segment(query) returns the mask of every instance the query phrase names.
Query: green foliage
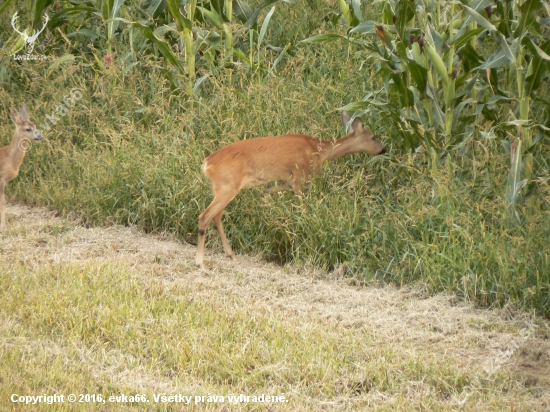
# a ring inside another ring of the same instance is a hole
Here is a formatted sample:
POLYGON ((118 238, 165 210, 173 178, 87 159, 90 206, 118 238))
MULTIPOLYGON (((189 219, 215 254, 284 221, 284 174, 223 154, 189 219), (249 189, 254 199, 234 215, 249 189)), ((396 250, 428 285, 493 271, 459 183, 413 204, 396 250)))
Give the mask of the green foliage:
MULTIPOLYGON (((63 2, 55 4, 54 13, 48 23, 52 40, 48 52, 54 47, 58 49, 66 47, 68 39, 72 40, 70 54, 91 55, 102 72, 109 67, 117 53, 115 37, 123 37, 117 43, 131 43, 133 54, 133 63, 139 60, 137 54, 153 54, 166 60, 177 71, 165 70, 166 76, 175 88, 179 88, 182 82, 186 83, 187 94, 192 95, 194 90, 198 90, 207 77, 203 76, 196 80, 196 73, 205 69, 211 70, 246 55, 249 30, 256 32, 258 20, 263 9, 279 0, 265 0, 253 10, 245 0, 210 0, 198 1, 162 0, 126 2, 122 0, 89 0, 82 2, 63 2), (105 56, 98 56, 98 50, 106 50, 105 56), (197 60, 201 60, 203 64, 197 65, 197 60)), ((53 0, 29 1, 27 15, 31 16, 33 27, 37 27, 47 8, 53 5, 53 0)), ((257 50, 258 56, 252 61, 239 59, 250 65, 251 70, 256 72, 261 65, 260 39, 257 50)), ((272 51, 279 52, 281 58, 289 51, 290 45, 283 47, 264 45, 272 51)), ((11 53, 16 53, 24 47, 25 43, 21 37, 15 41, 11 53)), ((270 18, 265 18, 262 27, 264 35, 270 18)), ((9 8, 11 1, 2 5, 2 9, 9 8)), ((294 0, 281 0, 290 3, 294 0)))
MULTIPOLYGON (((368 20, 351 29, 351 35, 369 36, 366 46, 369 61, 375 61, 378 68, 375 76, 382 79, 382 88, 376 92, 369 90, 361 101, 345 105, 341 110, 358 110, 358 115, 379 116, 391 122, 411 149, 424 145, 443 151, 483 136, 506 138, 512 127, 516 129, 511 146, 519 151, 511 153, 512 162, 506 198, 513 215, 517 217, 516 207, 522 200, 522 189, 530 178, 533 144, 530 131, 535 130, 549 135, 548 130, 530 113, 529 101, 536 98, 546 78, 545 74, 550 61, 550 41, 540 33, 545 22, 538 15, 540 4, 538 0, 527 0, 522 3, 514 0, 499 0, 495 11, 490 0, 476 0, 468 3, 401 0, 390 0, 384 3, 381 23, 368 20), (518 20, 510 18, 511 9, 517 11, 518 20)), ((335 39, 329 34, 321 34, 307 40, 317 42, 335 39)), ((380 83, 373 79, 372 86, 380 83)))
MULTIPOLYGON (((2 38, 11 39, 2 46, 0 73, 2 113, 26 100, 38 125, 63 102, 63 96, 76 87, 84 96, 27 155, 19 177, 8 189, 8 198, 45 205, 65 213, 77 210, 87 223, 137 224, 147 231, 168 230, 190 243, 196 242, 198 216, 212 200, 211 190, 199 167, 205 157, 223 145, 255 136, 296 132, 328 139, 343 136, 335 108, 343 106, 359 113, 389 149, 390 157, 351 156, 328 164, 301 200, 288 193, 264 196, 261 189, 243 190, 227 209, 223 224, 236 253, 258 253, 280 262, 312 263, 330 270, 339 268, 363 281, 382 279, 401 284, 420 280, 434 290, 451 290, 482 305, 512 303, 548 315, 550 310, 550 262, 546 244, 550 243, 548 174, 550 170, 548 145, 540 130, 549 127, 545 59, 528 40, 503 47, 492 34, 481 44, 472 41, 482 34, 470 12, 457 12, 425 35, 415 29, 416 16, 404 26, 409 39, 401 40, 398 28, 384 22, 383 33, 373 19, 356 26, 351 33, 324 33, 325 29, 335 30, 331 21, 322 22, 327 11, 280 7, 243 37, 235 36, 233 52, 226 54, 223 33, 199 19, 200 11, 195 12, 193 45, 200 77, 193 85, 193 96, 185 96, 177 81, 187 76, 188 62, 183 63, 180 31, 172 15, 152 1, 141 21, 133 11, 133 2, 120 9, 120 24, 111 41, 118 55, 109 68, 102 57, 107 46, 105 31, 107 22, 92 19, 79 29, 77 23, 92 11, 67 4, 56 28, 71 41, 64 43, 47 31, 40 47, 58 60, 17 63, 7 54, 16 38, 9 25, 13 9, 2 15, 2 38), (503 192, 510 159, 516 159, 511 187, 531 194, 525 203, 517 202, 522 225, 509 225, 503 192), (338 42, 304 42, 293 59, 277 60, 283 54, 267 46, 291 43, 318 35, 351 40, 346 49, 338 42), (518 116, 517 72, 536 93, 531 95, 528 122, 518 116), (502 138, 525 126, 537 130, 530 146, 502 138), (522 67, 532 65, 528 72, 515 71, 510 57, 519 46, 526 48, 522 67), (452 118, 452 134, 446 135, 447 117, 452 118), (278 77, 268 75, 277 62, 278 77), (159 41, 145 37, 146 27, 159 41), (172 53, 176 63, 164 62, 172 53)), ((514 23, 490 20, 501 33, 515 33, 514 23)), ((222 250, 216 236, 209 236, 208 253, 222 250)), ((546 50, 548 41, 526 35, 540 50, 546 50)), ((12 130, 9 122, 2 122, 4 143, 12 130)), ((392 18, 385 6, 382 21, 392 18)), ((410 16, 410 8, 404 7, 401 14, 410 16)))

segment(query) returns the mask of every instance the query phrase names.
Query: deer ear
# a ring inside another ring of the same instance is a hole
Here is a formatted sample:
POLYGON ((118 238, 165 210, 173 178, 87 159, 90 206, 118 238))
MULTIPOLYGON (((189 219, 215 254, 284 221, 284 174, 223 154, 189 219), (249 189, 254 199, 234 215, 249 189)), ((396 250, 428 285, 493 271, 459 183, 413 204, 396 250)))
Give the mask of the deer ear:
POLYGON ((16 109, 12 108, 11 111, 11 118, 14 123, 17 124, 21 123, 21 117, 19 113, 16 109))
POLYGON ((354 119, 351 127, 354 132, 358 132, 364 129, 364 127, 363 123, 361 119, 357 117, 357 118, 354 119))
POLYGON ((351 118, 349 114, 345 111, 344 110, 341 114, 342 118, 342 121, 346 130, 349 122, 351 118))
POLYGON ((29 114, 26 105, 22 105, 20 112, 20 116, 23 121, 29 121, 29 114))

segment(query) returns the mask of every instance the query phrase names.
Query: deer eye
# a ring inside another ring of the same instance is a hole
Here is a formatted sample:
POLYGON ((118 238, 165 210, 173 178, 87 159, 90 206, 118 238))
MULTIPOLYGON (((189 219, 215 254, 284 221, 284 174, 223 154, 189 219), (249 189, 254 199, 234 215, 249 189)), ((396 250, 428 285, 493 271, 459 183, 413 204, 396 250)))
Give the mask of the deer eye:
POLYGON ((30 132, 33 130, 30 128, 26 128, 25 130, 26 132, 30 132))

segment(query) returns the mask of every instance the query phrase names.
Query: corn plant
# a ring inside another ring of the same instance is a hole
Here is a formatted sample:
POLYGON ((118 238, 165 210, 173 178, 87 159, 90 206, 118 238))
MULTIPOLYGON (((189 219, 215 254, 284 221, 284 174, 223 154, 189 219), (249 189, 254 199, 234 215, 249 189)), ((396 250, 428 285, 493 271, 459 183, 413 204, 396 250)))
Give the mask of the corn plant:
POLYGON ((532 153, 527 153, 540 138, 531 139, 531 129, 536 128, 545 132, 549 131, 530 117, 529 104, 542 84, 550 58, 550 41, 542 35, 541 27, 548 24, 549 19, 539 17, 539 0, 527 0, 521 4, 514 0, 496 0, 497 6, 493 8, 493 0, 473 0, 469 2, 421 0, 387 0, 382 5, 381 22, 365 21, 355 26, 348 35, 323 34, 306 39, 307 42, 325 42, 342 38, 364 47, 368 54, 366 60, 376 62, 377 70, 371 81, 372 88, 361 101, 351 103, 340 109, 387 119, 412 148, 422 144, 443 152, 480 135, 484 137, 504 137, 513 126, 518 128, 518 134, 513 136, 510 146, 512 162, 507 194, 510 205, 515 205, 532 167, 532 153))
MULTIPOLYGON (((25 9, 28 13, 30 23, 33 28, 39 26, 45 9, 50 6, 53 2, 53 0, 24 0, 22 3, 25 9)), ((16 5, 21 2, 15 2, 12 0, 5 0, 1 6, 0 4, 0 13, 2 12, 11 5, 16 5)))
POLYGON ((166 0, 164 6, 170 17, 171 21, 159 27, 155 27, 155 17, 160 17, 163 13, 161 0, 155 0, 148 9, 153 16, 153 21, 139 22, 124 20, 128 25, 142 33, 172 65, 176 67, 180 74, 187 77, 187 94, 192 95, 205 80, 204 76, 196 80, 196 56, 200 53, 210 65, 214 65, 218 55, 231 59, 232 55, 245 56, 239 49, 245 43, 235 44, 233 33, 236 27, 239 32, 254 30, 261 11, 264 7, 280 0, 266 0, 253 11, 245 0, 215 0, 205 1, 189 0, 185 1, 177 0, 166 0), (174 44, 163 36, 170 31, 176 34, 178 43, 185 53, 185 66, 181 63, 177 52, 173 50, 174 44))
POLYGON ((259 81, 266 81, 270 76, 274 76, 273 72, 282 59, 289 51, 291 44, 287 44, 284 48, 276 47, 269 45, 262 48, 269 23, 275 10, 275 6, 273 6, 264 19, 261 27, 259 31, 252 28, 248 31, 249 37, 249 50, 248 55, 239 50, 234 50, 233 53, 240 61, 248 65, 253 73, 256 74, 259 81), (274 61, 269 69, 263 63, 267 47, 280 53, 279 55, 274 61))
POLYGON ((362 21, 361 0, 339 0, 339 5, 341 16, 343 21, 347 27, 354 27, 362 21), (349 6, 351 2, 351 7, 349 6))
MULTIPOLYGON (((527 0, 521 4, 511 0, 502 0, 497 3, 496 11, 500 18, 498 26, 492 32, 499 45, 499 49, 492 57, 491 61, 482 65, 493 68, 503 67, 499 84, 503 88, 495 91, 495 98, 509 99, 510 105, 508 118, 504 115, 498 125, 504 129, 508 126, 514 126, 516 133, 511 134, 510 150, 511 164, 506 195, 512 216, 518 217, 516 206, 521 200, 522 190, 532 176, 533 164, 533 147, 543 137, 540 133, 533 139, 532 130, 548 132, 547 128, 535 122, 531 115, 530 102, 538 98, 537 94, 550 67, 550 39, 541 32, 541 26, 548 26, 550 18, 542 19, 538 16, 541 5, 538 0, 527 0)), ((546 12, 550 17, 550 11, 546 3, 546 12)))
MULTIPOLYGON (((106 49, 106 56, 113 55, 113 42, 116 35, 121 31, 119 17, 124 6, 124 0, 90 0, 79 2, 58 2, 54 4, 54 0, 28 0, 24 2, 26 14, 31 22, 31 26, 28 30, 38 26, 48 13, 47 24, 53 44, 66 43, 68 38, 78 44, 80 38, 85 39, 78 45, 73 45, 75 50, 81 55, 87 49, 90 41, 101 40, 94 45, 99 49, 106 49)), ((20 38, 14 47, 13 52, 19 51, 20 38)), ((3 7, 11 3, 7 1, 3 7)))
MULTIPOLYGON (((50 24, 50 29, 52 30, 68 23, 77 29, 78 31, 66 33, 73 37, 77 34, 96 39, 100 38, 104 38, 106 42, 107 55, 113 55, 113 41, 116 35, 120 30, 120 22, 119 20, 125 0, 89 0, 76 3, 67 2, 56 4, 54 9, 55 13, 50 24), (89 22, 88 28, 84 25, 89 22), (100 19, 95 18, 98 15, 100 19)), ((54 2, 52 1, 44 2, 36 1, 46 6, 54 2)))
POLYGON ((193 38, 193 19, 197 6, 197 0, 191 0, 186 4, 187 8, 187 17, 182 14, 180 8, 180 2, 177 0, 167 0, 168 9, 175 22, 177 30, 183 41, 185 49, 185 57, 187 66, 188 84, 188 93, 192 96, 195 76, 195 50, 193 38))
POLYGON ((98 9, 101 10, 101 16, 103 21, 107 27, 106 33, 107 37, 107 47, 109 56, 112 52, 112 41, 116 31, 118 29, 120 22, 116 20, 119 16, 121 7, 125 0, 96 0, 95 4, 98 9))
MULTIPOLYGON (((225 40, 226 50, 230 56, 233 51, 234 45, 240 51, 239 45, 233 44, 233 32, 231 28, 233 22, 238 21, 243 26, 238 26, 237 31, 237 35, 248 34, 249 40, 254 38, 251 32, 255 32, 258 37, 257 23, 261 10, 266 7, 279 1, 288 3, 292 3, 296 0, 264 0, 257 8, 254 13, 245 1, 239 0, 211 0, 208 2, 203 2, 203 6, 198 7, 200 13, 203 17, 203 22, 209 23, 220 30, 225 40)), ((274 5, 269 13, 268 11, 260 30, 260 33, 266 29, 274 9, 274 5)), ((242 58, 242 53, 235 57, 242 58)), ((258 36, 259 44, 262 40, 258 36)))
MULTIPOLYGON (((44 11, 50 4, 54 0, 35 1, 37 0, 26 0, 22 3, 25 7, 26 12, 23 12, 22 16, 19 16, 20 11, 17 7, 12 14, 12 25, 18 26, 19 19, 23 21, 27 20, 31 24, 25 24, 26 28, 21 31, 17 29, 14 33, 15 38, 12 43, 13 44, 9 53, 11 55, 15 54, 24 48, 27 44, 27 39, 34 39, 33 34, 36 35, 45 29, 49 21, 49 17, 43 18, 44 11), (20 18, 25 15, 26 18, 20 18)), ((0 7, 0 13, 11 6, 20 6, 11 0, 6 0, 0 7)))

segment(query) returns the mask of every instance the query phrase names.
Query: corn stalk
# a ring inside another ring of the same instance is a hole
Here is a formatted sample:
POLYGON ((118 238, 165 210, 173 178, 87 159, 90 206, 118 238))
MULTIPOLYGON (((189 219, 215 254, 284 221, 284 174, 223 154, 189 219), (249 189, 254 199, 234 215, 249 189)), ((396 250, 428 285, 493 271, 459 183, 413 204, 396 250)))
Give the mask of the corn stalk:
MULTIPOLYGON (((382 78, 381 90, 368 90, 361 101, 351 103, 340 109, 390 121, 412 149, 422 144, 443 152, 479 136, 507 138, 513 136, 509 143, 511 163, 507 191, 508 202, 515 215, 515 206, 521 202, 523 190, 532 174, 534 145, 541 139, 541 133, 534 139, 532 134, 535 129, 548 134, 548 128, 535 123, 530 112, 530 101, 536 98, 550 63, 550 40, 542 35, 541 27, 550 23, 550 17, 542 18, 539 0, 475 0, 467 1, 445 0, 388 0, 382 3, 382 22, 364 21, 354 27, 349 35, 321 34, 304 40, 308 42, 323 42, 341 39, 358 44, 366 38, 367 60, 376 62, 378 69, 371 84, 381 84, 376 79, 382 78), (489 36, 496 40, 496 49, 492 54, 482 55, 482 49, 476 46, 489 36)), ((546 14, 550 7, 545 3, 546 14)))
MULTIPOLYGON (((405 0, 391 1, 382 3, 382 22, 365 21, 353 28, 350 33, 371 39, 366 46, 370 53, 369 60, 376 60, 379 69, 376 76, 382 76, 384 87, 378 92, 370 92, 362 101, 346 106, 346 110, 360 110, 365 114, 380 114, 399 124, 399 129, 412 148, 424 143, 432 147, 447 148, 471 132, 473 111, 469 108, 480 100, 482 96, 467 99, 469 93, 474 87, 478 79, 475 72, 468 72, 458 75, 467 47, 472 50, 471 41, 481 30, 471 27, 471 21, 465 18, 465 7, 462 3, 450 1, 442 2, 405 0), (382 96, 383 105, 377 103, 382 96), (434 20, 428 16, 440 16, 434 20)), ((483 9, 486 0, 472 2, 473 11, 483 9)), ((353 41, 351 36, 346 39, 353 41)))
POLYGON ((190 0, 187 4, 187 16, 184 16, 180 8, 180 0, 167 0, 168 8, 170 13, 176 25, 177 30, 182 40, 185 50, 185 58, 187 70, 187 90, 190 97, 193 93, 193 88, 195 80, 195 54, 193 36, 193 19, 197 5, 197 0, 190 0))

